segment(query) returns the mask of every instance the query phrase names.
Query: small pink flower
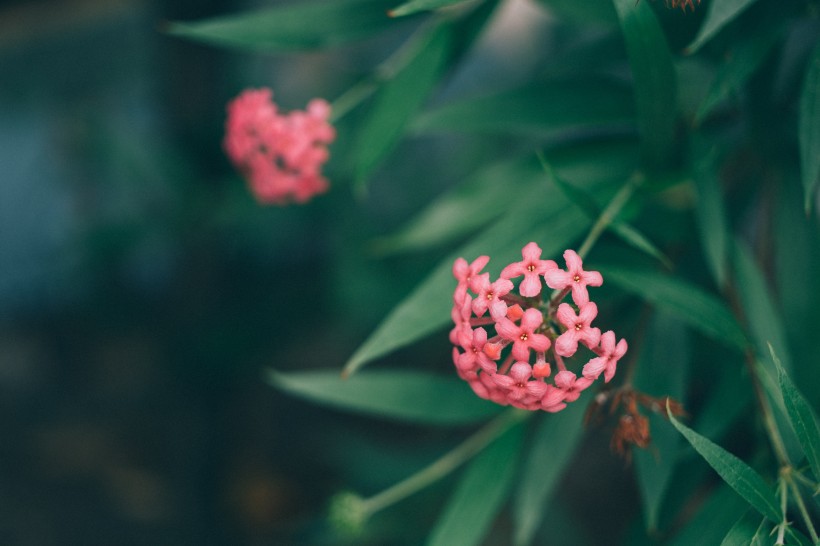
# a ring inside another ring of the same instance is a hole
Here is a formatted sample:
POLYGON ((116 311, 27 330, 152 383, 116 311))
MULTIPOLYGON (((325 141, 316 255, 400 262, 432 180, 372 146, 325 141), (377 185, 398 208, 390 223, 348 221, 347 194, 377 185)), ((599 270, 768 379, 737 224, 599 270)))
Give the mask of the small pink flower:
POLYGON ((487 342, 487 332, 482 328, 477 328, 473 330, 468 327, 460 332, 459 341, 462 348, 465 349, 465 353, 460 355, 457 365, 460 369, 470 370, 474 370, 478 367, 486 371, 494 373, 497 369, 497 364, 492 360, 488 356, 484 351, 484 347, 487 342))
POLYGON ((579 398, 581 391, 590 386, 593 381, 587 378, 577 378, 573 372, 565 370, 557 373, 554 380, 556 386, 564 392, 564 401, 569 402, 573 402, 579 398))
POLYGON ((506 391, 507 397, 511 402, 516 402, 525 403, 541 398, 546 390, 547 385, 540 381, 530 381, 532 370, 530 365, 525 362, 515 362, 511 368, 508 375, 498 374, 492 374, 492 379, 498 386, 506 391))
POLYGON ((563 255, 567 265, 567 271, 557 268, 547 271, 544 275, 546 283, 550 288, 561 290, 571 287, 573 301, 579 306, 583 305, 589 301, 587 286, 592 286, 596 287, 602 285, 603 279, 600 273, 595 271, 584 271, 582 260, 575 251, 568 249, 563 255))
POLYGON ((615 339, 615 335, 613 331, 608 331, 601 335, 600 342, 600 347, 592 349, 599 356, 590 360, 583 368, 583 375, 588 378, 597 379, 602 372, 604 373, 605 382, 608 383, 615 374, 617 362, 621 359, 627 350, 627 343, 625 339, 621 339, 616 346, 615 339))
POLYGON ((321 167, 329 157, 327 146, 335 139, 335 131, 329 123, 330 107, 326 101, 317 98, 311 101, 306 112, 296 111, 286 114, 280 113, 272 99, 272 91, 268 89, 251 89, 243 92, 227 105, 226 132, 223 145, 230 160, 245 176, 257 200, 263 203, 284 204, 290 201, 301 203, 308 201, 311 197, 328 189, 327 180, 321 176, 321 167))
POLYGON ((503 317, 498 319, 496 323, 496 331, 503 338, 513 342, 512 355, 515 360, 528 361, 530 349, 540 352, 545 352, 550 346, 551 342, 547 336, 534 332, 543 323, 543 315, 537 309, 531 308, 525 311, 520 324, 517 325, 508 319, 503 317))
POLYGON ((540 276, 544 275, 546 272, 557 268, 557 264, 552 260, 540 260, 542 249, 534 242, 529 242, 522 250, 523 261, 508 265, 501 271, 501 277, 509 279, 524 275, 524 279, 521 282, 519 289, 520 294, 525 297, 534 297, 541 293, 541 281, 540 276))
POLYGON ((546 411, 552 413, 558 412, 566 407, 566 403, 564 403, 565 393, 563 390, 552 385, 548 385, 540 401, 541 407, 546 411))
POLYGON ((489 256, 480 256, 471 263, 468 263, 465 259, 461 258, 456 259, 453 268, 453 276, 457 279, 458 284, 454 294, 454 298, 458 303, 465 297, 474 277, 480 274, 481 271, 489 261, 489 256))
POLYGON ((501 317, 505 317, 507 312, 507 304, 500 298, 513 290, 513 283, 507 279, 499 279, 491 284, 489 280, 489 273, 485 273, 473 277, 472 288, 477 293, 477 297, 472 301, 472 309, 475 314, 480 317, 489 309, 491 317, 496 320, 501 317))
POLYGON ((555 340, 555 351, 559 356, 569 357, 575 354, 579 341, 591 348, 597 346, 601 336, 599 328, 591 328, 591 322, 597 315, 597 305, 593 302, 589 302, 580 306, 578 316, 569 304, 563 303, 559 306, 556 315, 558 320, 568 329, 555 340))

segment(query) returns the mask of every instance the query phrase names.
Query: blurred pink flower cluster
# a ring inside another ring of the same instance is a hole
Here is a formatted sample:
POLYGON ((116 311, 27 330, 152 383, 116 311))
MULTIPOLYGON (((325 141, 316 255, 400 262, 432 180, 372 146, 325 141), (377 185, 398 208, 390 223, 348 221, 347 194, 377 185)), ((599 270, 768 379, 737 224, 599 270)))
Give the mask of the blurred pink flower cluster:
POLYGON ((227 105, 226 133, 223 144, 228 157, 246 178, 253 193, 260 202, 268 204, 285 204, 291 201, 302 203, 314 196, 327 190, 328 182, 321 174, 321 166, 330 157, 326 146, 335 139, 335 130, 329 123, 330 105, 322 99, 314 99, 309 103, 306 111, 293 111, 286 114, 280 113, 272 99, 273 94, 271 89, 247 89, 227 105))
POLYGON ((613 330, 603 333, 591 324, 598 314, 597 305, 589 299, 587 286, 601 286, 603 279, 599 272, 584 270, 581 258, 573 249, 563 252, 567 270, 560 269, 554 261, 541 259, 541 249, 532 241, 522 249, 522 260, 503 267, 499 278, 493 281, 488 273, 482 271, 489 261, 489 256, 482 256, 470 263, 462 258, 456 260, 452 271, 458 282, 455 290, 452 316, 455 326, 449 335, 453 346, 453 359, 459 376, 468 382, 478 396, 502 404, 530 410, 561 411, 602 374, 606 383, 615 375, 617 363, 627 350, 627 341, 617 341, 613 330), (567 368, 564 358, 577 356, 582 345, 589 357, 579 376, 567 368), (542 297, 544 285, 556 291, 552 297, 542 297), (569 293, 574 305, 561 302, 569 293), (516 287, 512 280, 523 277, 516 287))

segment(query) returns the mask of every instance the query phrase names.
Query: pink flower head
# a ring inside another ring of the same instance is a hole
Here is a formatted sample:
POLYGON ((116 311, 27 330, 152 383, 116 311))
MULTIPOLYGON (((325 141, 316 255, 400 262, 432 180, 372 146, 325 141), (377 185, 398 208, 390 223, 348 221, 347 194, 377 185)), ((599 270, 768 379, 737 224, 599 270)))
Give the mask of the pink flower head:
POLYGON ((593 302, 589 302, 580 306, 577 316, 569 304, 563 303, 559 306, 556 315, 561 324, 568 329, 555 340, 555 351, 559 356, 569 357, 575 354, 579 341, 591 348, 597 346, 601 336, 599 328, 591 328, 591 322, 597 315, 597 305, 593 302))
POLYGON ((505 390, 509 401, 526 404, 527 402, 534 401, 541 398, 546 390, 547 385, 540 381, 530 381, 532 370, 530 365, 525 362, 515 362, 511 368, 508 375, 498 374, 492 374, 492 379, 501 389, 505 390))
POLYGON ((525 311, 519 326, 503 316, 496 321, 496 330, 501 337, 513 342, 512 354, 514 359, 520 361, 528 361, 530 349, 540 352, 544 352, 550 347, 551 343, 548 337, 534 332, 543 323, 543 315, 536 308, 530 308, 525 311))
POLYGON ((596 380, 603 371, 606 384, 611 380, 615 373, 618 360, 621 359, 627 350, 627 343, 625 339, 621 339, 616 346, 615 339, 615 335, 613 331, 608 331, 601 335, 599 347, 593 349, 599 356, 590 360, 583 368, 583 376, 596 380))
POLYGON ((519 287, 520 295, 526 297, 534 297, 541 293, 541 283, 540 276, 544 275, 546 272, 557 268, 557 264, 552 260, 540 260, 542 249, 534 242, 529 242, 522 250, 522 254, 523 260, 509 265, 504 268, 501 273, 501 277, 507 279, 515 278, 522 275, 525 276, 519 287))
POLYGON ((489 280, 489 273, 484 273, 473 278, 472 283, 473 290, 477 293, 477 297, 472 301, 472 309, 475 314, 480 317, 489 309, 491 317, 496 320, 501 317, 505 317, 507 312, 507 304, 500 298, 513 290, 513 283, 507 279, 499 279, 491 284, 489 280))
POLYGON ((603 279, 600 273, 595 271, 584 271, 582 260, 575 251, 568 249, 563 255, 567 265, 567 271, 557 268, 547 271, 544 275, 546 283, 550 288, 561 290, 571 288, 573 301, 579 306, 589 302, 589 298, 587 286, 592 286, 596 287, 602 285, 603 279))
POLYGON ((302 203, 328 188, 327 180, 321 176, 321 166, 329 157, 327 146, 335 139, 335 131, 329 123, 330 105, 322 99, 315 99, 310 102, 307 111, 295 111, 288 114, 280 113, 272 99, 273 92, 269 89, 249 89, 242 93, 227 105, 226 132, 223 145, 230 160, 245 176, 256 198, 262 203, 283 204, 291 201, 302 203))
POLYGON ((582 391, 591 385, 593 380, 583 377, 579 378, 572 372, 565 370, 559 372, 556 374, 555 381, 555 385, 564 392, 564 400, 567 402, 572 402, 578 399, 582 391))

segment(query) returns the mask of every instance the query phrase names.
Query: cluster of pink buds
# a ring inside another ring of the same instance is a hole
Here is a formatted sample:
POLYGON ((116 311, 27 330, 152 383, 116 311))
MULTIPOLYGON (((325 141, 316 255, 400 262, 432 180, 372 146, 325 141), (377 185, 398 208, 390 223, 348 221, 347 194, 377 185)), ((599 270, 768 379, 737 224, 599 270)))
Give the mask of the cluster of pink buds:
POLYGON ((258 201, 268 204, 285 204, 292 200, 301 203, 328 189, 328 182, 321 174, 321 166, 330 157, 326 146, 335 139, 335 130, 328 122, 331 106, 323 99, 314 99, 309 103, 306 111, 294 111, 287 114, 280 113, 272 99, 272 90, 263 88, 246 90, 228 104, 224 148, 229 158, 245 177, 258 201))
POLYGON ((454 345, 453 358, 459 376, 468 382, 477 395, 500 404, 531 410, 560 411, 603 374, 606 383, 615 375, 617 362, 627 351, 627 341, 617 341, 613 330, 603 333, 591 324, 598 314, 597 305, 589 299, 587 286, 601 286, 603 279, 599 272, 584 271, 581 258, 573 249, 564 252, 567 269, 561 270, 553 260, 541 260, 541 249, 532 241, 522 249, 523 260, 503 267, 499 279, 491 282, 490 273, 482 272, 490 257, 482 256, 470 263, 462 258, 456 260, 453 271, 458 283, 455 290, 452 317, 455 325, 449 336, 454 345), (578 355, 580 346, 586 347, 590 357, 583 366, 580 377, 568 368, 565 359, 578 355), (555 291, 551 297, 545 295, 544 284, 555 291), (561 302, 569 294, 575 305, 561 302), (513 280, 520 278, 517 290, 513 280))

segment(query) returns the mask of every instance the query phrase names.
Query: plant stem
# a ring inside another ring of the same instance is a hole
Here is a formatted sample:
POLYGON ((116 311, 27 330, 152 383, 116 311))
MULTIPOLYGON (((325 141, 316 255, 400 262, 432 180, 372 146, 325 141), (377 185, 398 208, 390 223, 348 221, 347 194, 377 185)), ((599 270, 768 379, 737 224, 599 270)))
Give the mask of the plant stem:
POLYGON ((820 543, 820 538, 818 535, 812 522, 796 483, 792 479, 792 473, 790 468, 784 478, 791 489, 798 507, 798 509, 811 536, 811 539, 814 544, 820 543))
POLYGON ((781 546, 785 544, 784 539, 785 531, 788 524, 786 518, 788 494, 787 486, 785 478, 781 476, 779 485, 781 501, 781 506, 782 522, 777 527, 778 530, 777 537, 775 544, 781 546))
POLYGON ((602 212, 586 237, 578 251, 578 255, 584 258, 603 232, 614 220, 635 191, 643 181, 645 177, 640 173, 634 173, 613 197, 602 212))
POLYGON ((512 426, 528 417, 531 413, 516 409, 512 409, 500 415, 480 429, 455 448, 439 459, 410 477, 369 498, 364 500, 364 507, 369 516, 409 496, 426 487, 445 476, 478 453, 512 426))

